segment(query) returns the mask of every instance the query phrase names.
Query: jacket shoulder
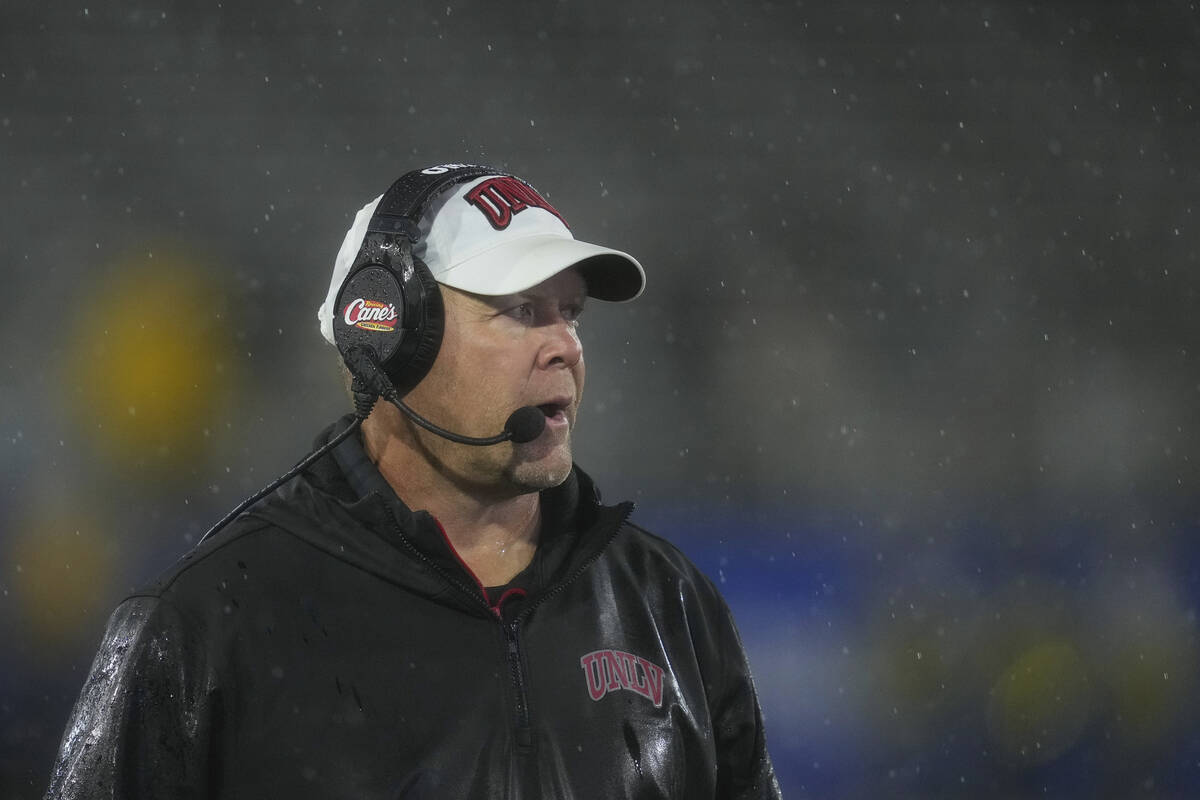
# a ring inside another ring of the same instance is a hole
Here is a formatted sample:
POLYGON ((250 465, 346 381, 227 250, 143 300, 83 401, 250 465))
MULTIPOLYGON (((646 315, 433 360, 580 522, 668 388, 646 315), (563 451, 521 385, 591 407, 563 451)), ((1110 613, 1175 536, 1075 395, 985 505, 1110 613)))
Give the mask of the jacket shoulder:
POLYGON ((190 587, 197 583, 203 583, 215 573, 227 570, 230 564, 243 563, 246 558, 263 552, 269 547, 278 547, 280 538, 286 538, 286 532, 271 523, 249 515, 243 514, 213 536, 201 541, 153 579, 140 587, 132 596, 177 599, 188 594, 190 587))
POLYGON ((720 593, 715 584, 677 545, 665 538, 632 521, 626 521, 613 543, 614 553, 619 559, 627 564, 647 569, 660 578, 669 576, 690 586, 707 600, 715 601, 719 605, 724 605, 720 593))
POLYGON ((686 594, 701 602, 705 613, 728 614, 725 601, 715 583, 674 543, 632 521, 626 521, 611 544, 610 555, 619 570, 629 570, 632 576, 640 576, 641 581, 649 580, 663 585, 674 584, 687 589, 686 594))

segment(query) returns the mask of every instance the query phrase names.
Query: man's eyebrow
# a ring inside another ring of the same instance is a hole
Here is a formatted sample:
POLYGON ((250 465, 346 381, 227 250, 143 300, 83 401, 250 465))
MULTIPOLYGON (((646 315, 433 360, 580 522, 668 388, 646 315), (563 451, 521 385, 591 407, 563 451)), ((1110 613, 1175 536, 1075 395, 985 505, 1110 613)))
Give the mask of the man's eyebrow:
POLYGON ((523 297, 522 293, 514 293, 495 295, 476 294, 467 292, 465 296, 478 303, 491 306, 501 306, 510 303, 522 301, 523 297))
MULTIPOLYGON (((525 291, 513 293, 508 295, 495 296, 491 297, 498 302, 513 301, 521 302, 526 301, 549 300, 558 297, 557 293, 551 292, 537 292, 533 288, 525 291)), ((561 299, 566 302, 584 303, 587 297, 586 291, 575 294, 568 294, 561 296, 561 299)))
MULTIPOLYGON (((557 294, 551 291, 538 292, 536 286, 521 291, 500 295, 474 295, 479 301, 493 308, 501 308, 508 305, 551 299, 557 294)), ((585 306, 589 297, 586 288, 577 293, 570 293, 563 296, 561 301, 585 306)))

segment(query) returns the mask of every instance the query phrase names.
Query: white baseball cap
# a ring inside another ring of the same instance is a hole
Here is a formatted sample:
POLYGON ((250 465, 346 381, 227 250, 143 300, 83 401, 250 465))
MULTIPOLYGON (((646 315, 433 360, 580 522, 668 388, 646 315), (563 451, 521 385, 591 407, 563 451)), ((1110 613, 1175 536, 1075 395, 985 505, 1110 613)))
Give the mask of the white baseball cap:
MULTIPOLYGON (((634 299, 644 290, 645 274, 639 262, 627 253, 576 240, 558 212, 534 189, 519 179, 508 175, 488 175, 455 187, 434 200, 419 222, 420 238, 413 254, 425 263, 439 283, 475 294, 496 296, 518 293, 536 285, 563 270, 577 266, 586 282, 589 296, 617 303, 634 299)), ((357 255, 381 195, 358 211, 336 257, 328 295, 317 312, 323 337, 334 344, 333 321, 335 299, 357 255)))

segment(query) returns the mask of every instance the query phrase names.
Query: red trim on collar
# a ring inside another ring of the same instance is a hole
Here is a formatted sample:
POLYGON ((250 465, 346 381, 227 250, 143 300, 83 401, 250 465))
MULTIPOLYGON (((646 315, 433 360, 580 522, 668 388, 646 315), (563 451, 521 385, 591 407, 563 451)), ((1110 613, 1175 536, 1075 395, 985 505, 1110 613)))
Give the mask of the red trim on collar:
POLYGON ((497 600, 492 607, 495 613, 500 617, 503 603, 511 597, 527 597, 527 592, 524 588, 516 587, 512 587, 505 591, 497 600))
POLYGON ((450 552, 455 559, 471 578, 479 589, 481 595, 486 602, 488 602, 486 590, 482 583, 473 571, 461 557, 458 553, 440 521, 431 515, 431 517, 434 521, 450 552))
POLYGON ((450 552, 463 569, 472 579, 479 589, 481 595, 490 608, 493 614, 498 618, 502 618, 502 607, 504 602, 511 597, 523 597, 527 595, 526 589, 515 587, 506 590, 494 604, 491 602, 486 588, 474 572, 460 556, 441 523, 437 518, 430 515, 437 527, 450 552))

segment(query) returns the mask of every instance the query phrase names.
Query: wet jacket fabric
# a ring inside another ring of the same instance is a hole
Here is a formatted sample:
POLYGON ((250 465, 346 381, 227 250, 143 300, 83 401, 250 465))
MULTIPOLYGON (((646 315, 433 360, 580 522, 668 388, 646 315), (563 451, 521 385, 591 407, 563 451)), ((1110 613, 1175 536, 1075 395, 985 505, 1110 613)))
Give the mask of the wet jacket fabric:
POLYGON ((727 608, 713 585, 675 547, 628 521, 631 505, 601 506, 591 480, 576 468, 564 485, 542 493, 543 532, 534 561, 511 589, 489 592, 477 583, 430 514, 406 509, 352 438, 193 550, 150 587, 127 598, 114 613, 65 734, 47 797, 80 798, 772 798, 780 796, 764 741, 762 719, 743 650, 727 608))

